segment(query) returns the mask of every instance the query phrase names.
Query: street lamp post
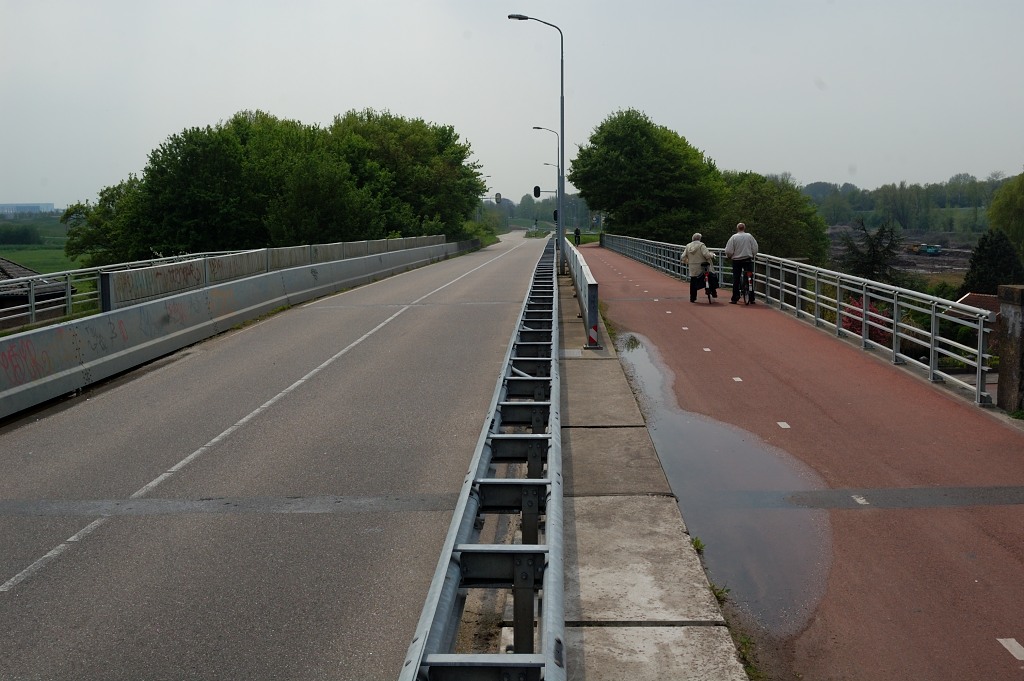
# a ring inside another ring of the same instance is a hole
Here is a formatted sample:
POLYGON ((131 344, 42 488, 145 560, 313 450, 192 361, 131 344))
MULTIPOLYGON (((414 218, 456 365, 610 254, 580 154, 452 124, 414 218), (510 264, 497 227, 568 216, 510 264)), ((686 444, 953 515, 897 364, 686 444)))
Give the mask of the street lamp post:
POLYGON ((533 126, 533 130, 543 130, 551 132, 556 136, 556 164, 549 164, 554 166, 559 169, 559 176, 561 176, 561 166, 559 160, 559 155, 561 151, 561 137, 558 132, 546 127, 538 126, 533 126))
POLYGON ((565 125, 564 104, 564 34, 558 26, 540 19, 521 14, 509 14, 508 19, 522 21, 533 20, 553 28, 558 31, 560 38, 560 132, 558 137, 559 151, 558 195, 557 200, 558 217, 557 224, 557 245, 559 253, 559 272, 565 274, 565 249, 561 248, 564 235, 564 223, 565 219, 564 206, 565 137, 564 130, 565 125))

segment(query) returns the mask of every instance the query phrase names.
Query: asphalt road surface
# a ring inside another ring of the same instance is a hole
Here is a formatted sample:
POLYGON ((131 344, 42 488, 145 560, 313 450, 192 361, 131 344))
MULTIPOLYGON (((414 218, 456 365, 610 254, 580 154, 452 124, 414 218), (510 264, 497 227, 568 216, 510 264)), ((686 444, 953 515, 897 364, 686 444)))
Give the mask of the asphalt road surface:
MULTIPOLYGON (((688 302, 688 285, 610 251, 586 246, 582 251, 600 287, 600 298, 613 327, 642 335, 655 347, 679 408, 740 429, 746 438, 793 456, 825 482, 826 491, 791 490, 784 502, 794 509, 817 508, 827 511, 825 585, 796 633, 779 638, 754 629, 760 666, 768 679, 831 681, 1019 681, 1024 678, 1024 444, 1024 429, 890 364, 766 305, 729 305, 729 290, 723 290, 716 304, 688 302)), ((752 500, 764 493, 753 480, 747 491, 752 500)), ((714 537, 704 537, 710 554, 715 551, 714 537)), ((692 445, 683 434, 675 446, 692 445)), ((770 510, 783 523, 786 511, 770 510)), ((750 513, 768 513, 752 503, 750 513)))
POLYGON ((462 481, 484 422, 513 329, 545 241, 512 236, 495 246, 293 308, 174 354, 82 394, 1 424, 0 436, 0 680, 321 679, 396 679, 417 622, 462 481))

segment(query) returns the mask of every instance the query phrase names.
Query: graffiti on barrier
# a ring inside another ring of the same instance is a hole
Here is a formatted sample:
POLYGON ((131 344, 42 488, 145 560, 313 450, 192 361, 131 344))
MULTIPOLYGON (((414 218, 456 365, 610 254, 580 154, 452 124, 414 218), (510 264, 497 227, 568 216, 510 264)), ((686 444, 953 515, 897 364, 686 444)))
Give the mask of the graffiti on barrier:
POLYGON ((31 339, 22 339, 5 344, 0 350, 0 369, 4 372, 7 382, 12 385, 20 385, 28 381, 37 379, 50 373, 50 360, 46 354, 37 352, 31 339))

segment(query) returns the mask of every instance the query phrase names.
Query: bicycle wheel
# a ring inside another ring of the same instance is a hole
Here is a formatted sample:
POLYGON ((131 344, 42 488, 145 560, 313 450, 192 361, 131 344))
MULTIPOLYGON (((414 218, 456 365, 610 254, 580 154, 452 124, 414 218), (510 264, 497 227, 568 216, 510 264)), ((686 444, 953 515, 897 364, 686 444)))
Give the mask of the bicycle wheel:
POLYGON ((704 287, 707 297, 709 305, 712 303, 713 299, 712 291, 710 283, 710 278, 709 274, 705 271, 704 278, 704 287))

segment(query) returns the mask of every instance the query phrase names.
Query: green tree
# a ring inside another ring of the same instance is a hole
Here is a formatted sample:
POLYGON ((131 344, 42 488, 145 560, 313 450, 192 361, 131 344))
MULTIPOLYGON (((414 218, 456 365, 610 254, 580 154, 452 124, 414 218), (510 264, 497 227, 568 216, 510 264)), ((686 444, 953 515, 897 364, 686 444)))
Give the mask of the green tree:
POLYGON ((981 236, 972 254, 960 293, 975 293, 996 294, 999 285, 1020 284, 1024 283, 1024 268, 1018 251, 1005 232, 997 229, 991 229, 981 236))
POLYGON ((153 250, 164 255, 183 253, 266 247, 270 242, 266 226, 267 197, 261 195, 255 182, 257 166, 248 162, 248 145, 254 137, 245 135, 253 121, 237 116, 223 126, 188 129, 172 136, 151 153, 143 174, 143 213, 141 222, 133 227, 143 233, 153 250))
POLYGON ((853 233, 844 233, 839 237, 845 252, 838 259, 840 264, 846 272, 854 276, 881 282, 895 282, 899 278, 893 264, 902 249, 902 239, 898 225, 892 222, 886 222, 872 232, 861 219, 855 222, 853 233))
POLYGON ((64 215, 70 231, 67 253, 82 256, 97 264, 189 252, 228 250, 379 238, 389 235, 414 236, 443 233, 452 241, 466 236, 467 222, 485 188, 476 163, 469 161, 470 147, 449 127, 367 111, 336 118, 329 130, 277 118, 262 112, 242 112, 215 126, 190 128, 171 136, 151 153, 142 176, 101 191, 98 204, 75 204, 64 215))
POLYGON ((465 220, 473 213, 486 186, 480 175, 478 163, 469 161, 471 146, 462 142, 452 126, 429 124, 420 119, 408 120, 386 113, 365 110, 361 112, 352 111, 335 119, 329 130, 333 145, 350 164, 358 188, 368 190, 370 196, 379 203, 384 220, 385 233, 397 232, 407 236, 417 236, 440 229, 450 237, 460 237, 465 220))
POLYGON ((760 252, 781 257, 809 259, 814 264, 824 264, 828 256, 827 226, 810 199, 785 176, 766 177, 756 173, 728 171, 722 174, 725 188, 716 219, 707 233, 705 241, 712 245, 724 245, 738 222, 745 222, 748 231, 757 239, 760 252))
POLYGON ((1019 253, 1024 253, 1024 173, 1007 180, 994 192, 991 204, 988 210, 988 216, 991 227, 1000 230, 1005 233, 1019 253))
POLYGON ((65 244, 65 253, 72 260, 80 258, 83 266, 90 267, 149 258, 153 256, 153 252, 148 250, 134 226, 138 221, 141 180, 131 174, 128 179, 112 187, 105 188, 100 192, 97 203, 81 202, 68 206, 59 221, 67 227, 68 238, 65 244))
POLYGON ((687 242, 691 234, 714 218, 722 190, 721 177, 714 163, 677 133, 654 123, 643 113, 630 109, 612 114, 599 124, 573 161, 568 177, 591 210, 605 211, 607 218, 607 230, 620 234, 664 241, 687 242))
POLYGON ((532 220, 539 217, 538 209, 534 197, 530 194, 524 194, 521 199, 515 210, 515 217, 522 219, 532 220))

